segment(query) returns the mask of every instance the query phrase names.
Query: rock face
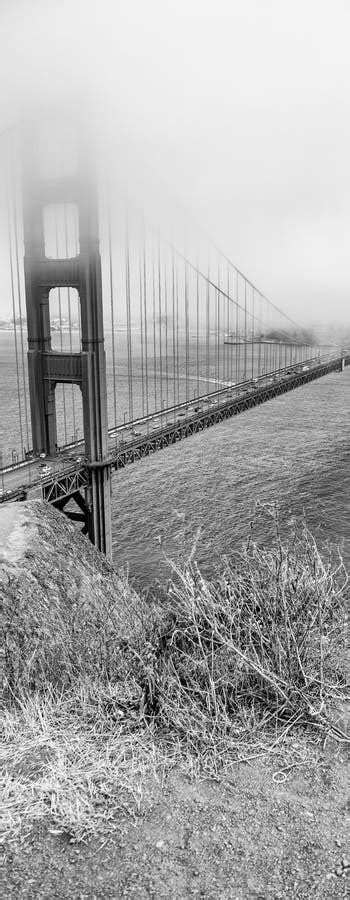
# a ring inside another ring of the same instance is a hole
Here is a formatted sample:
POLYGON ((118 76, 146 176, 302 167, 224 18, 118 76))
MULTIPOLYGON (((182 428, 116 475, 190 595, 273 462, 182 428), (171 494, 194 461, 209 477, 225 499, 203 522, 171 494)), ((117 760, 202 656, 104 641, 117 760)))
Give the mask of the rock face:
POLYGON ((13 566, 19 569, 29 569, 28 560, 34 560, 47 570, 49 562, 63 571, 68 568, 72 576, 71 565, 73 558, 80 569, 84 569, 89 577, 98 580, 113 573, 113 569, 104 556, 99 553, 80 533, 78 528, 52 506, 39 500, 31 500, 24 502, 2 504, 0 508, 0 537, 2 541, 0 556, 2 570, 13 566), (46 559, 47 553, 50 559, 46 559))
POLYGON ((129 645, 136 646, 143 636, 147 609, 123 576, 118 575, 109 562, 90 543, 64 515, 42 501, 28 501, 5 505, 0 510, 0 535, 2 542, 0 553, 0 593, 5 614, 5 683, 10 691, 41 688, 49 682, 61 687, 67 686, 78 674, 90 678, 105 676, 118 679, 122 677, 121 666, 126 654, 121 650, 129 645))

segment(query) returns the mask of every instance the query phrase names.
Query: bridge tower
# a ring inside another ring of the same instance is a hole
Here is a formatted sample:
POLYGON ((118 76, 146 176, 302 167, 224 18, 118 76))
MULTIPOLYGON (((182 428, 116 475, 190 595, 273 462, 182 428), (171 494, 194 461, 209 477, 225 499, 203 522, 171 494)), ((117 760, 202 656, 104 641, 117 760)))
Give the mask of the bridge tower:
POLYGON ((37 134, 25 133, 23 141, 23 187, 24 265, 28 339, 28 366, 33 449, 36 454, 56 455, 57 447, 55 388, 58 383, 78 384, 82 393, 85 451, 89 472, 89 484, 83 495, 77 490, 56 504, 72 519, 84 521, 84 531, 99 550, 112 557, 111 524, 111 470, 107 461, 108 441, 106 370, 103 323, 101 266, 99 240, 97 190, 94 170, 86 145, 77 141, 78 161, 75 173, 45 178, 40 169, 40 158, 37 134), (61 352, 51 347, 49 296, 51 288, 69 288, 77 289, 81 313, 81 352, 61 352), (59 206, 72 203, 78 208, 78 255, 68 258, 48 258, 45 254, 44 209, 47 205, 59 206), (78 513, 65 508, 72 498, 77 503, 78 513))

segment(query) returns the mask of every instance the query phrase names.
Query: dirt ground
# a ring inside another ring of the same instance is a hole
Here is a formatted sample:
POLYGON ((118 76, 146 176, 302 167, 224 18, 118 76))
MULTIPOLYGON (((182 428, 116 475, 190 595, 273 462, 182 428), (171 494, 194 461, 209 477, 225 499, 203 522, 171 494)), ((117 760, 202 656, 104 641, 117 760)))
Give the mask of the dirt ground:
POLYGON ((342 898, 347 896, 349 856, 346 849, 346 774, 345 757, 334 744, 313 757, 313 763, 300 764, 275 776, 283 764, 283 758, 270 755, 232 768, 231 773, 218 780, 191 781, 179 771, 173 771, 164 785, 151 791, 151 801, 144 804, 140 815, 135 819, 121 817, 115 832, 80 844, 71 844, 68 837, 38 832, 22 842, 8 843, 5 853, 5 897, 70 898, 77 900, 93 900, 99 898, 184 898, 196 896, 213 900, 219 898, 242 900, 251 898, 342 898))

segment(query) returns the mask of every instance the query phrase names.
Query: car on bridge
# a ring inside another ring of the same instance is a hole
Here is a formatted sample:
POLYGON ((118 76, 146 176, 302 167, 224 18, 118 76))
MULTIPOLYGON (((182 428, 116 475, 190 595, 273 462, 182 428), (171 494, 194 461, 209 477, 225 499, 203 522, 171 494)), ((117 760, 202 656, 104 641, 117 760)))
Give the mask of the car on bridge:
POLYGON ((52 468, 46 465, 45 465, 41 467, 40 476, 40 478, 44 478, 52 474, 52 468))

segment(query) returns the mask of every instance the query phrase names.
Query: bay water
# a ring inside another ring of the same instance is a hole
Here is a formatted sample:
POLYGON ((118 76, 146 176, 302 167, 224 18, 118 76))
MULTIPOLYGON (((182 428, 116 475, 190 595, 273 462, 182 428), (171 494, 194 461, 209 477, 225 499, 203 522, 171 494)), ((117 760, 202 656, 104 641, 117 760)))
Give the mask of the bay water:
MULTIPOLYGON (((255 534, 261 540, 268 539, 269 518, 256 511, 256 504, 278 504, 281 526, 287 531, 294 516, 303 516, 322 548, 330 541, 340 546, 348 569, 350 565, 350 367, 342 373, 334 373, 279 397, 142 460, 113 475, 113 550, 115 563, 127 569, 138 585, 145 587, 157 581, 163 584, 169 575, 168 559, 185 559, 196 541, 196 558, 205 574, 212 575, 220 566, 220 560, 247 539, 252 518, 255 522, 255 534)), ((18 405, 16 363, 11 333, 1 332, 0 337, 1 423, 0 449, 4 460, 10 461, 12 449, 18 446, 18 405)), ((126 355, 118 352, 118 410, 126 409, 128 394, 126 355)), ((140 401, 141 384, 139 368, 136 364, 134 390, 136 412, 141 412, 140 401)), ((26 442, 26 419, 22 392, 20 397, 23 433, 26 442)), ((184 381, 180 378, 180 399, 184 399, 184 381)), ((73 432, 77 422, 71 421, 68 430, 73 432)), ((72 411, 68 396, 67 406, 72 419, 72 411)), ((20 372, 24 368, 19 354, 20 372)), ((113 406, 113 398, 109 396, 109 407, 113 406)), ((173 388, 169 379, 170 395, 173 388)))

